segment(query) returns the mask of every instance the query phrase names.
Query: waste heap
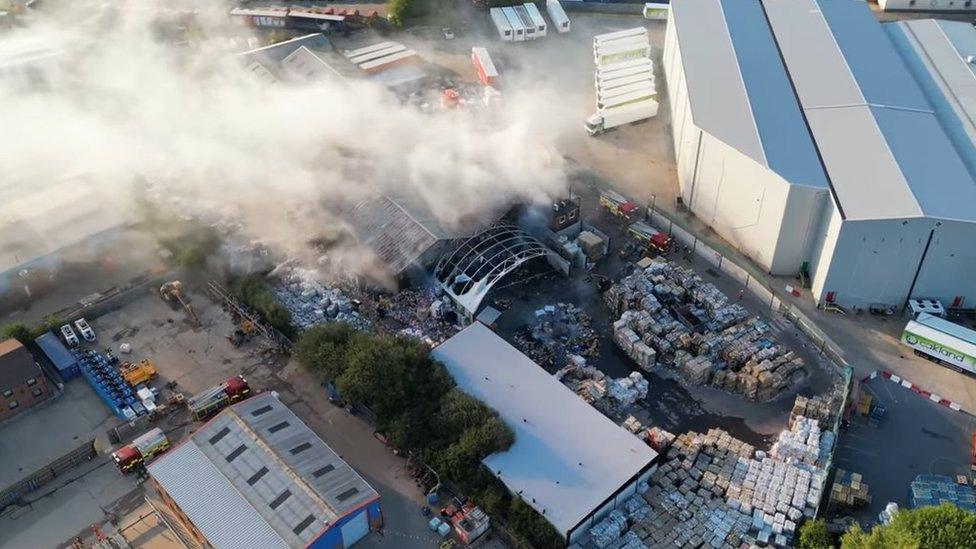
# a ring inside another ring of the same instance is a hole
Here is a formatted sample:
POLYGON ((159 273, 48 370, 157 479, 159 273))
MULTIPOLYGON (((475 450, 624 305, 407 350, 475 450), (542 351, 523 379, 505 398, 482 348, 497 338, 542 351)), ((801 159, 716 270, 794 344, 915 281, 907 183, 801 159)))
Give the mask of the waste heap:
POLYGON ((635 533, 646 547, 680 546, 699 547, 724 547, 757 544, 787 546, 795 534, 799 522, 812 516, 819 501, 824 471, 818 467, 798 462, 787 462, 764 453, 718 429, 712 429, 707 434, 689 433, 679 435, 667 452, 665 461, 652 476, 649 490, 643 496, 649 507, 643 518, 631 519, 628 533, 635 533))
POLYGON ((294 267, 284 266, 276 270, 280 281, 271 289, 279 302, 290 311, 292 324, 301 331, 318 324, 330 322, 345 322, 357 329, 364 330, 369 329, 371 323, 356 310, 356 303, 339 288, 326 286, 314 279, 310 272, 294 267))
POLYGON ((389 324, 389 328, 402 336, 422 341, 431 346, 437 345, 454 335, 460 328, 459 324, 460 318, 448 296, 435 289, 402 290, 393 295, 385 296, 377 299, 377 316, 381 319, 381 323, 389 324))
POLYGON ((580 308, 568 303, 558 303, 554 305, 547 305, 535 311, 533 324, 525 327, 515 334, 516 346, 534 361, 544 367, 556 367, 565 363, 570 354, 586 357, 595 357, 599 355, 599 336, 592 327, 590 316, 580 308))
POLYGON ((646 398, 649 388, 647 380, 638 372, 632 372, 629 376, 617 379, 611 378, 596 368, 586 365, 585 360, 577 355, 572 355, 568 365, 556 372, 555 377, 602 413, 612 418, 620 417, 625 409, 646 398))
POLYGON ((612 315, 620 315, 614 326, 614 341, 644 370, 651 370, 656 363, 674 367, 689 383, 713 385, 757 401, 770 400, 806 376, 805 362, 772 338, 768 324, 754 317, 738 304, 732 303, 713 285, 704 281, 692 271, 681 267, 659 257, 650 262, 644 269, 638 269, 605 292, 604 301, 612 315), (706 319, 696 324, 695 319, 706 319))

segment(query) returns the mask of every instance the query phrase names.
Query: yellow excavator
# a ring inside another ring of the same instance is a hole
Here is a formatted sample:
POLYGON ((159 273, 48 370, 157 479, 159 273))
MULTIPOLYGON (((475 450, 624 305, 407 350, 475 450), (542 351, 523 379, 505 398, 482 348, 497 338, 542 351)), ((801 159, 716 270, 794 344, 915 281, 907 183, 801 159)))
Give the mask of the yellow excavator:
POLYGON ((159 292, 161 297, 169 303, 175 306, 182 306, 189 320, 197 326, 201 325, 199 319, 189 303, 184 299, 181 282, 178 280, 174 280, 165 283, 161 286, 159 292))

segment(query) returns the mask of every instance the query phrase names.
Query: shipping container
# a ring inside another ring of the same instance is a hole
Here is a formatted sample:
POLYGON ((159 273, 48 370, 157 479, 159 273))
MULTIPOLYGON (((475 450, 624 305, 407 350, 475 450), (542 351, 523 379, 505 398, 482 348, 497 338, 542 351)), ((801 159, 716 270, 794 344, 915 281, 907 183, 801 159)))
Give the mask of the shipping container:
POLYGON ((537 38, 537 33, 536 26, 524 5, 516 5, 511 8, 513 10, 522 26, 525 31, 525 40, 533 40, 537 38))
POLYGON ((498 88, 498 72, 486 48, 482 47, 472 47, 472 61, 478 73, 479 79, 483 85, 498 88))
POLYGON ((546 6, 547 12, 558 33, 565 33, 570 31, 571 29, 570 21, 559 1, 560 0, 547 0, 546 6))
POLYGON ((67 381, 80 375, 80 371, 77 358, 62 342, 54 333, 48 331, 35 339, 35 342, 45 356, 55 368, 63 381, 67 381))
POLYGON ((535 4, 531 3, 527 3, 523 5, 525 10, 526 11, 535 27, 536 38, 541 38, 547 36, 547 25, 544 19, 535 4))
POLYGON ((513 41, 514 37, 513 29, 508 21, 501 8, 491 8, 489 13, 500 39, 503 41, 513 41))

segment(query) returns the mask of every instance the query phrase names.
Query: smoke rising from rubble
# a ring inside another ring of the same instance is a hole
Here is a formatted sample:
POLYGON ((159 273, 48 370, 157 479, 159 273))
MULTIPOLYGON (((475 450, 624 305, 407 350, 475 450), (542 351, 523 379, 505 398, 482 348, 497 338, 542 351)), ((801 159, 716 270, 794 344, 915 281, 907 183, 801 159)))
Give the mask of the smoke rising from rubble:
POLYGON ((368 83, 266 84, 246 72, 235 54, 247 48, 230 44, 226 9, 199 18, 203 38, 179 45, 161 37, 151 5, 172 7, 172 2, 122 2, 131 9, 108 12, 97 3, 79 2, 62 3, 57 14, 47 15, 0 38, 0 58, 17 43, 27 42, 68 52, 60 60, 42 65, 43 86, 0 72, 0 164, 3 174, 29 194, 34 186, 73 173, 83 174, 108 198, 134 197, 137 181, 149 182, 156 207, 213 223, 243 226, 244 240, 260 240, 282 255, 313 260, 320 254, 306 243, 314 238, 331 243, 332 269, 341 273, 373 271, 370 256, 344 236, 342 223, 330 212, 347 201, 361 199, 371 187, 424 202, 443 225, 451 227, 486 215, 512 199, 542 202, 562 193, 564 183, 562 160, 551 147, 567 117, 556 113, 555 93, 507 93, 504 107, 485 121, 464 112, 447 111, 424 114, 368 83))

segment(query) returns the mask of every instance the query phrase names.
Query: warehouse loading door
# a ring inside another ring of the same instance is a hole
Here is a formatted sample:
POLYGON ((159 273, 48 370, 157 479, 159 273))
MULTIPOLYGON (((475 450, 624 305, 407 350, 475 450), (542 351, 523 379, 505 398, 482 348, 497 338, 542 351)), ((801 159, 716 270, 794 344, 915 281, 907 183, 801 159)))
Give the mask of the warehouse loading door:
POLYGON ((340 527, 342 535, 343 543, 343 547, 349 547, 367 535, 369 531, 368 514, 365 507, 362 507, 354 517, 340 527))

